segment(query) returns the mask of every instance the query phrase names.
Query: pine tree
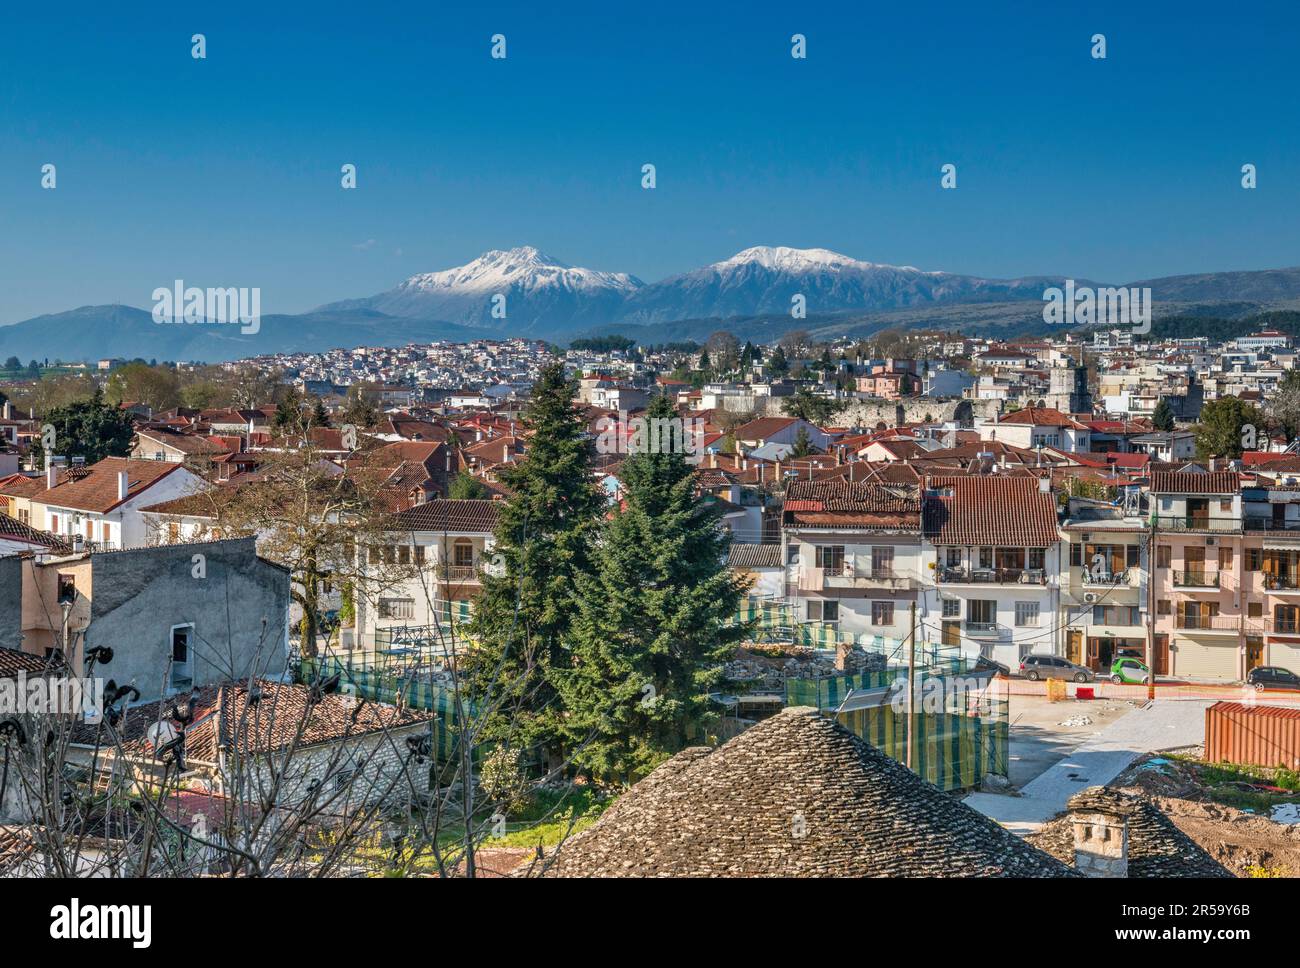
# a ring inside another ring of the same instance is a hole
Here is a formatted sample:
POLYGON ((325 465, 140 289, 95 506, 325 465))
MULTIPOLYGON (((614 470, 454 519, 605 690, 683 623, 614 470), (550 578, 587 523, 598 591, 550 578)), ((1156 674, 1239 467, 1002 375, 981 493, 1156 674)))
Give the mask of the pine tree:
MULTIPOLYGON (((596 553, 594 573, 579 579, 578 609, 569 639, 573 661, 555 678, 566 713, 565 723, 577 763, 597 775, 626 782, 644 774, 685 744, 702 742, 712 718, 708 695, 721 679, 721 667, 749 630, 733 621, 745 587, 726 567, 725 557, 730 538, 720 526, 717 509, 696 495, 693 471, 681 453, 652 452, 630 455, 621 469, 626 500, 621 510, 606 522, 596 553)), ((651 404, 647 417, 671 418, 672 406, 661 397, 651 404)))
POLYGON ((1172 407, 1166 398, 1161 398, 1153 413, 1152 422, 1155 430, 1163 432, 1173 431, 1175 426, 1175 417, 1172 407))
POLYGON ((566 378, 562 361, 543 366, 522 421, 532 434, 525 459, 502 470, 501 481, 512 494, 501 509, 495 533, 495 550, 501 568, 498 574, 484 574, 469 632, 480 646, 465 663, 471 696, 499 712, 486 718, 489 736, 515 745, 556 747, 560 714, 548 674, 553 667, 566 661, 562 641, 572 619, 575 580, 589 570, 591 546, 605 502, 588 475, 590 447, 582 420, 572 403, 577 385, 566 378))

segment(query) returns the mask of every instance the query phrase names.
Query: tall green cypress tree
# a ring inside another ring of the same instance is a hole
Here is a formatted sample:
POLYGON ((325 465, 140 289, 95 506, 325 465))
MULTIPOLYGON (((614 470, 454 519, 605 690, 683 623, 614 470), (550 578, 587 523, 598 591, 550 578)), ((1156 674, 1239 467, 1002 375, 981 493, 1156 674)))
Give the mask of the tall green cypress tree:
POLYGON ((501 481, 513 494, 503 505, 495 532, 495 555, 499 555, 500 574, 485 574, 469 631, 479 646, 465 664, 471 696, 494 711, 487 716, 486 731, 490 737, 518 746, 539 744, 553 749, 560 738, 558 726, 561 716, 548 670, 566 661, 562 643, 574 612, 574 580, 589 569, 592 547, 604 501, 589 475, 590 444, 573 401, 577 385, 566 378, 562 361, 544 366, 534 386, 522 423, 532 432, 524 459, 501 472, 501 481))
MULTIPOLYGON (((693 470, 680 451, 635 453, 623 463, 621 478, 626 492, 623 507, 605 523, 595 557, 594 573, 579 579, 578 607, 569 639, 572 660, 554 676, 566 712, 565 724, 576 763, 599 776, 627 781, 642 775, 688 742, 701 742, 712 717, 707 693, 721 680, 722 665, 749 631, 733 622, 744 591, 743 582, 727 570, 725 559, 730 537, 720 525, 717 508, 695 494, 693 470)), ((672 404, 659 396, 646 412, 651 421, 673 417, 672 404)))

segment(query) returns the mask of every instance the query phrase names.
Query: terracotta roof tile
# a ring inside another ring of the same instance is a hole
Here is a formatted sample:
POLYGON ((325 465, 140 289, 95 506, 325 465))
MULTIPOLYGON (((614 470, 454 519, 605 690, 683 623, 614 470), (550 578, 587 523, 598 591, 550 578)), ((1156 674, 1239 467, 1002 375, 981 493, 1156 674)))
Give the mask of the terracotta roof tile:
POLYGON ((1047 547, 1059 541, 1057 509, 1051 493, 1040 491, 1039 481, 1032 477, 1001 477, 943 476, 929 479, 929 489, 924 506, 924 530, 926 538, 939 545, 989 545, 998 544, 1033 547, 1047 547))

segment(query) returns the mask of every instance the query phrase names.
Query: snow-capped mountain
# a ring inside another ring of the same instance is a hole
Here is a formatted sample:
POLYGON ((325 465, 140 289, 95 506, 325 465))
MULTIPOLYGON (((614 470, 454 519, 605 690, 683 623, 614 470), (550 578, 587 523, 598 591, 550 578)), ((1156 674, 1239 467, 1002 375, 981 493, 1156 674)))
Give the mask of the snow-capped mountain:
POLYGON ((1002 300, 1042 297, 1043 280, 991 280, 862 261, 825 249, 804 249, 760 246, 744 250, 729 259, 643 287, 627 300, 623 319, 630 322, 651 323, 689 318, 738 316, 789 312, 794 295, 803 295, 808 314, 899 308, 940 302, 1002 300))
POLYGON ((322 309, 372 309, 394 316, 421 319, 434 319, 524 333, 556 330, 605 322, 617 317, 627 297, 645 285, 633 276, 570 266, 549 257, 529 245, 508 250, 491 250, 463 266, 415 275, 393 289, 369 298, 332 304, 322 309), (505 316, 493 315, 494 306, 502 305, 505 316))
POLYGON ((326 310, 368 309, 411 319, 434 319, 527 335, 562 336, 603 324, 624 322, 640 324, 789 312, 795 295, 802 294, 808 315, 920 306, 942 302, 1041 299, 1044 279, 999 281, 862 261, 827 249, 758 246, 746 249, 723 261, 648 285, 631 275, 569 266, 526 246, 505 251, 493 250, 462 266, 413 276, 393 289, 365 299, 352 300, 321 307, 326 310), (493 316, 493 299, 504 295, 505 317, 493 316))

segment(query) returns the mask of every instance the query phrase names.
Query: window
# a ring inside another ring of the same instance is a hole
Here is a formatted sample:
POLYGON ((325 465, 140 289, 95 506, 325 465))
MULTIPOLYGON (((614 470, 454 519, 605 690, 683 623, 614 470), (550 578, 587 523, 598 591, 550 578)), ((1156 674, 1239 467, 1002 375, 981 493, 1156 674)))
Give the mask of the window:
POLYGON ((1258 571, 1263 569, 1263 549, 1259 548, 1248 548, 1246 551, 1246 570, 1251 571, 1258 571))
POLYGON ((1161 616, 1167 616, 1171 614, 1171 601, 1163 599, 1157 601, 1157 614, 1161 616))
POLYGON ((1262 617, 1263 613, 1263 603, 1257 601, 1247 602, 1248 617, 1262 617))
POLYGON ((457 539, 454 546, 454 557, 453 562, 455 566, 462 567, 472 567, 474 563, 473 545, 469 539, 457 539))
POLYGON ((391 598, 385 599, 381 598, 378 603, 378 613, 380 618, 389 619, 410 619, 414 617, 414 600, 407 598, 391 598))
POLYGON ((838 612, 839 606, 838 600, 831 599, 827 600, 808 600, 807 605, 806 616, 808 621, 836 622, 839 618, 838 612))
POLYGON ((1083 562, 1083 546, 1078 543, 1070 543, 1070 566, 1081 566, 1083 562))
POLYGON ((1040 605, 1036 602, 1016 602, 1015 609, 1015 621, 1017 627, 1036 627, 1039 623, 1040 605))
POLYGON ((1233 509, 1233 502, 1231 498, 1220 500, 1220 511, 1223 513, 1231 513, 1233 509))
POLYGON ((369 546, 369 554, 368 556, 370 564, 379 564, 382 560, 382 552, 380 547, 376 545, 369 546))
POLYGON ((995 600, 977 600, 973 599, 967 601, 967 621, 979 624, 994 624, 996 619, 997 604, 995 600))
POLYGON ((1093 624, 1104 625, 1113 625, 1136 626, 1141 624, 1139 606, 1115 605, 1098 605, 1093 607, 1092 618, 1093 624))
POLYGON ((423 565, 426 559, 426 546, 422 545, 415 545, 413 550, 414 552, 414 560, 416 564, 423 565))
POLYGON ((942 601, 942 617, 947 618, 959 618, 961 613, 961 600, 952 598, 944 598, 942 601))
POLYGON ((175 690, 187 690, 193 686, 193 675, 191 665, 191 640, 193 633, 193 625, 174 626, 171 631, 171 650, 170 689, 175 690))
POLYGON ((891 626, 894 624, 894 602, 890 601, 876 601, 872 603, 872 625, 891 626))
POLYGON ((1220 547, 1218 555, 1220 570, 1227 570, 1232 568, 1234 563, 1234 549, 1230 547, 1220 547))
POLYGON ((817 546, 815 550, 815 566, 836 573, 843 572, 845 549, 841 544, 836 546, 817 546))
POLYGON ((882 547, 873 547, 871 552, 872 572, 873 576, 893 576, 895 549, 892 545, 882 547))
POLYGON ((1031 570, 1043 570, 1045 566, 1045 549, 1041 548, 1030 548, 1028 551, 1028 563, 1027 567, 1031 570))
POLYGON ((1171 563, 1171 558, 1172 550, 1170 546, 1157 546, 1157 567, 1162 568, 1169 568, 1171 563))
POLYGON ((1139 545, 1126 545, 1126 567, 1131 568, 1140 566, 1140 555, 1141 549, 1139 545))
POLYGON ((951 568, 957 568, 961 566, 962 562, 962 553, 960 548, 956 547, 948 547, 946 550, 946 565, 951 568))
POLYGON ((411 553, 410 546, 404 544, 397 547, 397 563, 401 565, 409 565, 411 562, 411 553))
POLYGON ((978 553, 979 568, 991 568, 994 566, 993 547, 980 547, 978 553))

